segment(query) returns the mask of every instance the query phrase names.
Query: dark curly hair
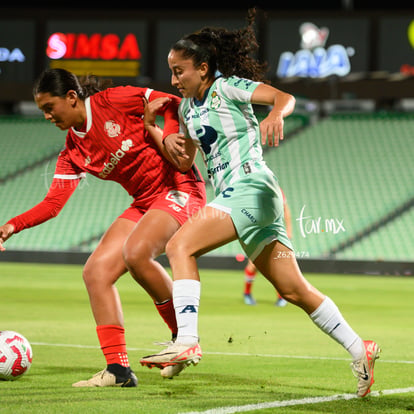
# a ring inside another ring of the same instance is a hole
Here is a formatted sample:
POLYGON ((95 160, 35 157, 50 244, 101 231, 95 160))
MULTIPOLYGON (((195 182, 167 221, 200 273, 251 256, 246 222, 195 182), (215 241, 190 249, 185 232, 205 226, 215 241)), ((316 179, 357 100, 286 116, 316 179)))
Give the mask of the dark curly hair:
POLYGON ((258 45, 254 29, 255 16, 256 14, 255 9, 249 9, 247 19, 249 24, 244 28, 232 31, 218 27, 205 27, 198 31, 185 36, 173 45, 171 49, 172 50, 181 52, 184 58, 193 60, 195 67, 197 67, 204 62, 208 63, 209 69, 209 75, 213 80, 218 70, 225 77, 236 76, 249 79, 256 81, 264 81, 264 76, 267 69, 266 64, 259 63, 253 56, 258 49, 258 45))

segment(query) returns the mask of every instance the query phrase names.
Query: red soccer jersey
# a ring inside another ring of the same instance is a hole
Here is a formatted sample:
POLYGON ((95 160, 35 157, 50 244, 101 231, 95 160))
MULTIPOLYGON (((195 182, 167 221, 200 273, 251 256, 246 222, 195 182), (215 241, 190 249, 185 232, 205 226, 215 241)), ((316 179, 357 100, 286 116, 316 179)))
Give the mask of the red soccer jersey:
MULTIPOLYGON (((184 173, 179 172, 162 156, 158 148, 145 128, 143 123, 144 107, 143 99, 151 100, 168 95, 172 101, 159 113, 164 116, 164 137, 179 130, 177 110, 180 101, 178 97, 149 89, 129 86, 108 89, 93 95, 85 100, 86 114, 86 132, 80 132, 72 128, 68 131, 65 147, 59 155, 52 184, 44 200, 30 210, 8 221, 15 226, 15 233, 43 222, 57 215, 75 189, 80 179, 88 173, 105 180, 111 180, 120 183, 134 199, 134 205, 145 209, 150 201, 159 193, 173 189, 185 182, 200 182, 201 180, 195 167, 184 173)), ((195 191, 199 191, 199 185, 195 185, 195 191)))
MULTIPOLYGON (((150 89, 127 86, 123 87, 111 88, 91 96, 85 100, 87 117, 86 132, 79 132, 72 128, 68 132, 66 140, 66 146, 59 156, 56 167, 56 174, 60 179, 67 175, 71 176, 86 172, 105 180, 115 181, 122 185, 135 199, 144 201, 149 196, 186 181, 197 181, 193 169, 184 174, 175 169, 168 161, 164 159, 150 135, 145 129, 142 119, 144 112, 143 98, 150 100, 167 95, 150 89)), ((176 120, 170 118, 165 124, 164 136, 178 131, 178 124, 176 120)), ((179 100, 176 96, 170 95, 173 99, 168 106, 170 111, 176 111, 179 100)))

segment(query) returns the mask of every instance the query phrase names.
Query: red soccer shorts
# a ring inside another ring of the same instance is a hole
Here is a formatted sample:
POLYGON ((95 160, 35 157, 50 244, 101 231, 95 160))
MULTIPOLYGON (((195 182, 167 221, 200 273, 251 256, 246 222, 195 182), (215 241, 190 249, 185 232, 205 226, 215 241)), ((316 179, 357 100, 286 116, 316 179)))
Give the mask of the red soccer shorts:
POLYGON ((175 218, 181 225, 197 211, 205 205, 206 201, 205 191, 203 182, 200 182, 195 185, 189 182, 190 183, 185 183, 174 189, 167 190, 158 194, 149 202, 143 205, 137 201, 134 201, 129 208, 124 211, 119 217, 128 219, 137 223, 145 213, 152 209, 157 209, 165 211, 175 218))

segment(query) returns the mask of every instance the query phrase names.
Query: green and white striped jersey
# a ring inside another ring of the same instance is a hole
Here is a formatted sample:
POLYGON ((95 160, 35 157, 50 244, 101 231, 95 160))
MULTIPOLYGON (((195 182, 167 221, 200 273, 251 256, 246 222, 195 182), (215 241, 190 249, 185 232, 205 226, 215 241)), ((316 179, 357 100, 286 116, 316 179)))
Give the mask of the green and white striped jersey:
POLYGON ((207 169, 208 174, 217 195, 244 175, 262 169, 265 165, 262 155, 262 149, 260 141, 259 125, 251 104, 251 94, 260 83, 246 79, 235 77, 226 78, 218 77, 206 93, 202 102, 198 101, 194 98, 186 98, 182 99, 179 110, 182 133, 191 138, 201 150, 207 169))

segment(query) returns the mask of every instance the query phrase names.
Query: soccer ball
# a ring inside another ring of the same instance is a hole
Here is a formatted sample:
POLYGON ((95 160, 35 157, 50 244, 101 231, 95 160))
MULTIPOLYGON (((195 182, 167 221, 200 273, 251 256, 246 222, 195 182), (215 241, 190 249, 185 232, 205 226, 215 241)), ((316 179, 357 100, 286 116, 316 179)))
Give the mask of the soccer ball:
POLYGON ((33 356, 31 346, 27 339, 22 335, 16 332, 7 330, 5 331, 0 331, 0 380, 16 380, 25 374, 29 369, 31 365, 33 356))

